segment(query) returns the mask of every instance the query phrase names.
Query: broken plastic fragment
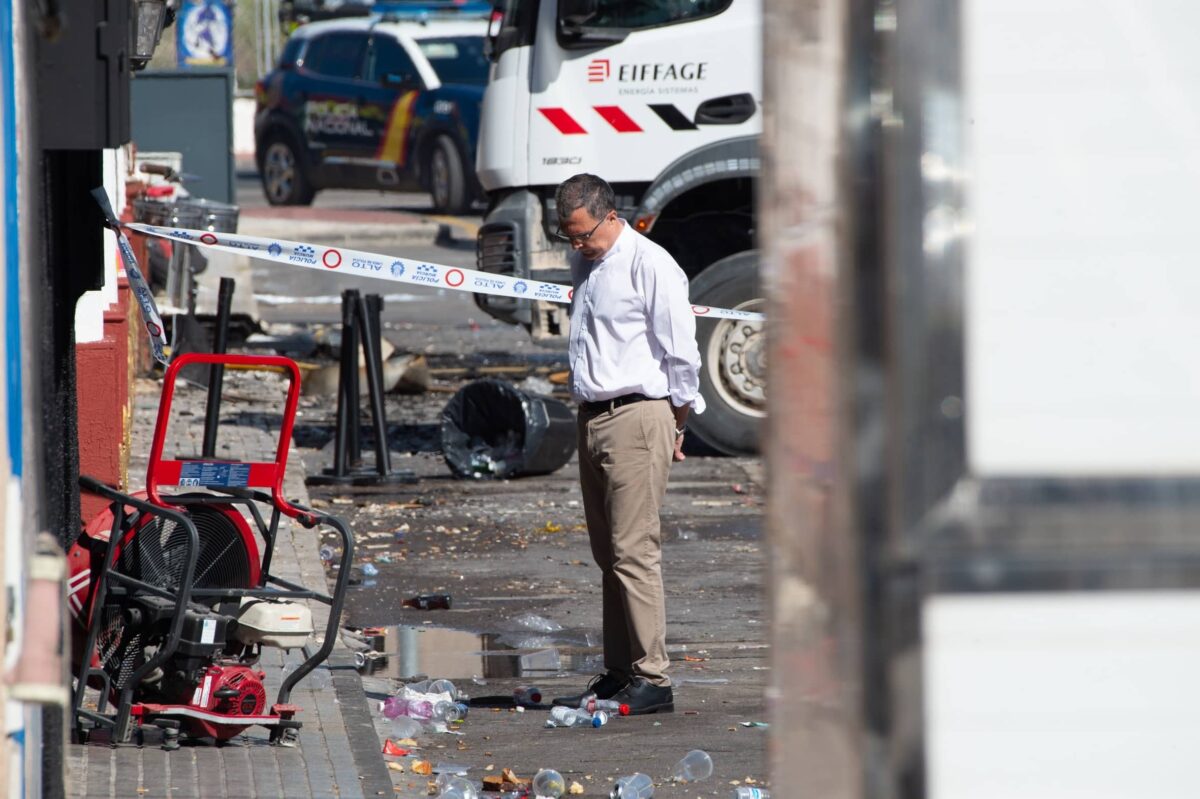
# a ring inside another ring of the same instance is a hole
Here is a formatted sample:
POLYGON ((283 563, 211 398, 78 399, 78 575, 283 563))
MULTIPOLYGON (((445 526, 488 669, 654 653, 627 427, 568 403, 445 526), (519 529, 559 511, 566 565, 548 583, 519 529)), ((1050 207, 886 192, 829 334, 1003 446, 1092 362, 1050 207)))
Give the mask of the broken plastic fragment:
POLYGON ((389 738, 386 740, 382 750, 385 755, 400 756, 406 756, 409 754, 409 750, 403 748, 398 745, 389 738))

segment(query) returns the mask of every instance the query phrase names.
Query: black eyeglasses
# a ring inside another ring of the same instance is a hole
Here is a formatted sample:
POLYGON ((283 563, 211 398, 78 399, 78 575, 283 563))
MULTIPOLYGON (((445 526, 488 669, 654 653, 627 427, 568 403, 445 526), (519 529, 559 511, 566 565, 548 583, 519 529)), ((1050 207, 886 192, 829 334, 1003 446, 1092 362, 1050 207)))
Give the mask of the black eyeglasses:
POLYGON ((561 226, 555 231, 554 236, 558 240, 573 244, 586 242, 608 218, 606 214, 588 233, 571 235, 561 232, 561 226))

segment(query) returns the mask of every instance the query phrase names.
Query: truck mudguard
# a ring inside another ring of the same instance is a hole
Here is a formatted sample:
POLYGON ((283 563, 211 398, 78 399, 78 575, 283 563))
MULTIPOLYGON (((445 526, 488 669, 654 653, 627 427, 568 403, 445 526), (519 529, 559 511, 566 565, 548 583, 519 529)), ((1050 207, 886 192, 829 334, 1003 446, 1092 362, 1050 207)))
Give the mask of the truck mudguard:
POLYGON ((688 153, 667 167, 653 182, 645 193, 634 217, 635 222, 648 220, 642 232, 648 232, 653 226, 654 221, 674 198, 701 184, 729 178, 757 178, 760 167, 757 135, 721 141, 705 146, 688 153))

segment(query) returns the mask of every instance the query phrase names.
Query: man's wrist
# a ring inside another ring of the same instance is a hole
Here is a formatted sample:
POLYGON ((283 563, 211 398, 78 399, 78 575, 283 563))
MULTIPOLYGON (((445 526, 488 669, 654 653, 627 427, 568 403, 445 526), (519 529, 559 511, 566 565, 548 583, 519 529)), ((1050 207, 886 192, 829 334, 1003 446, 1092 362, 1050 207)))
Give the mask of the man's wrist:
POLYGON ((686 423, 680 425, 675 428, 675 434, 676 438, 682 437, 686 430, 686 423))

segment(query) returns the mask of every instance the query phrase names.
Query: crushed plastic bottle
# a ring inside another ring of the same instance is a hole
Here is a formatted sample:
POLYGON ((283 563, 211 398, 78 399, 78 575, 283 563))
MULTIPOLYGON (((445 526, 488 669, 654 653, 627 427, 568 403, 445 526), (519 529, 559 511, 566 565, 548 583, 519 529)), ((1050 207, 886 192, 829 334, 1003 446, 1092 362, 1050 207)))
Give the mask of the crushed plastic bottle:
POLYGON ((549 799, 558 799, 566 792, 566 784, 562 774, 552 769, 541 769, 535 775, 532 781, 532 792, 537 797, 545 797, 549 799))
POLYGON ((393 736, 398 739, 407 739, 414 738, 423 731, 423 727, 420 721, 409 717, 401 715, 392 719, 391 728, 393 736))
POLYGON ((514 619, 515 623, 524 628, 540 632, 557 632, 563 629, 562 625, 544 617, 530 612, 522 614, 514 619))
POLYGON ((319 555, 322 562, 329 564, 334 561, 336 552, 334 548, 328 544, 324 544, 319 549, 319 555))
POLYGON ((539 688, 535 686, 520 686, 513 691, 513 701, 519 705, 540 704, 542 700, 542 694, 539 688))
POLYGON ((593 714, 581 709, 575 709, 558 706, 551 708, 551 716, 550 725, 558 727, 567 727, 584 726, 599 727, 605 725, 609 719, 609 715, 604 711, 598 711, 593 714))
POLYGON ((713 763, 711 757, 704 750, 690 750, 674 767, 673 778, 678 781, 691 782, 707 779, 713 773, 713 763))
POLYGON ((648 775, 641 773, 634 774, 617 779, 609 795, 610 799, 652 799, 654 791, 653 783, 648 775))
POLYGON ((604 711, 610 713, 615 713, 621 716, 628 716, 630 713, 630 708, 628 704, 624 704, 611 699, 605 700, 596 698, 595 695, 587 695, 581 703, 580 708, 590 713, 594 713, 597 711, 604 711))
POLYGON ((770 799, 770 795, 767 790, 754 787, 744 786, 740 786, 735 789, 732 795, 731 799, 770 799))
POLYGON ((361 565, 362 574, 366 577, 371 577, 378 576, 379 572, 377 566, 373 563, 368 562, 361 565))

